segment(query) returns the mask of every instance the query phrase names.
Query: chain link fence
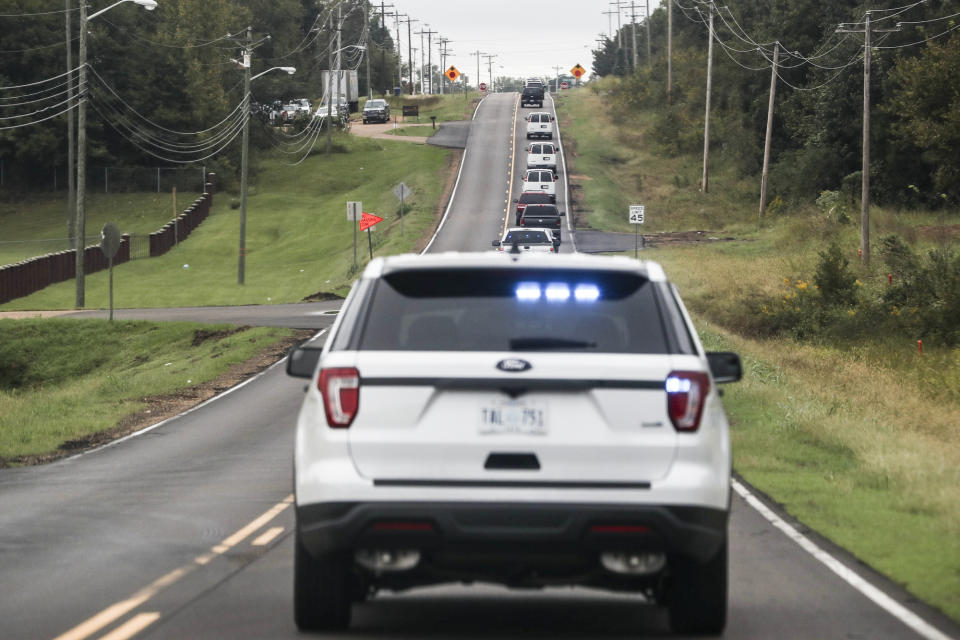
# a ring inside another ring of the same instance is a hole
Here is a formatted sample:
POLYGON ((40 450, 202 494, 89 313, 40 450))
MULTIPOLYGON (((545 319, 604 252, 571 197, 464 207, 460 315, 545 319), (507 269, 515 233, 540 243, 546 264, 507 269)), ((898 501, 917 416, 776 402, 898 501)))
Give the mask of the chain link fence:
MULTIPOLYGON (((168 192, 175 187, 178 191, 201 193, 203 189, 207 167, 198 165, 178 167, 141 167, 87 166, 87 192, 112 193, 143 192, 168 192)), ((41 179, 29 188, 31 192, 65 192, 68 187, 68 167, 56 167, 51 170, 48 180, 41 179)), ((15 191, 22 190, 22 185, 11 184, 8 174, 9 167, 6 160, 0 158, 0 191, 15 191)))

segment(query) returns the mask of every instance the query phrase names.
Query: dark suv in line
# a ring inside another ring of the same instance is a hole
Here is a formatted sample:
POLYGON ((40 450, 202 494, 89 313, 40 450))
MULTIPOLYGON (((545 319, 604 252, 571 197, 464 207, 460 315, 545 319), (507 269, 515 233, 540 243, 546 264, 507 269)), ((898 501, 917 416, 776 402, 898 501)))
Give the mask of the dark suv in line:
POLYGON ((543 108, 544 94, 544 90, 542 86, 529 86, 524 88, 521 95, 521 107, 531 106, 535 106, 539 108, 543 108))

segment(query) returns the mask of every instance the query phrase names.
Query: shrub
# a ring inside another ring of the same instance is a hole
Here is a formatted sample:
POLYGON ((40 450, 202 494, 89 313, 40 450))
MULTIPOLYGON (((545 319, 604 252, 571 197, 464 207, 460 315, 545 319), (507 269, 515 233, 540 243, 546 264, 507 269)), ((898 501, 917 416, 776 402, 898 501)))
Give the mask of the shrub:
POLYGON ((857 290, 859 282, 849 269, 849 262, 838 245, 834 242, 825 250, 819 253, 820 258, 814 279, 824 306, 854 306, 857 301, 857 290))
POLYGON ((903 330, 914 332, 917 337, 938 340, 948 345, 960 344, 960 264, 960 253, 948 246, 930 250, 924 258, 919 258, 896 236, 889 236, 882 239, 880 252, 891 273, 895 275, 894 283, 884 292, 882 299, 886 311, 903 330))

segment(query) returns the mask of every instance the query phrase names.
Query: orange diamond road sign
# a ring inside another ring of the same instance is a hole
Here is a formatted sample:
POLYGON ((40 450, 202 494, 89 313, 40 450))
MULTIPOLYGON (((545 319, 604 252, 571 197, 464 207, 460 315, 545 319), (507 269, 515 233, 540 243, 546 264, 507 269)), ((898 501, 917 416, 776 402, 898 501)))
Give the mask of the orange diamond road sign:
POLYGON ((361 219, 359 223, 359 230, 362 231, 372 227, 384 219, 384 218, 363 211, 361 219))
POLYGON ((460 73, 455 67, 451 65, 444 74, 451 82, 456 81, 460 74, 460 73))
POLYGON ((579 79, 585 74, 586 70, 578 63, 571 69, 571 73, 575 78, 579 79))

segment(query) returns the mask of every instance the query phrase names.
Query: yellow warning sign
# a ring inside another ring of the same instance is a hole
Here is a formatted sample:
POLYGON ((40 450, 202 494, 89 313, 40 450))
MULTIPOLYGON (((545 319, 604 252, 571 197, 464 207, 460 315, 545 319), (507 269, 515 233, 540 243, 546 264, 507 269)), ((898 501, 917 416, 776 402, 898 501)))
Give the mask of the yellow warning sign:
POLYGON ((578 63, 572 68, 570 72, 575 78, 579 79, 586 73, 586 69, 584 68, 578 63))
POLYGON ((452 65, 446 70, 445 75, 451 82, 456 81, 460 74, 460 72, 452 65))

